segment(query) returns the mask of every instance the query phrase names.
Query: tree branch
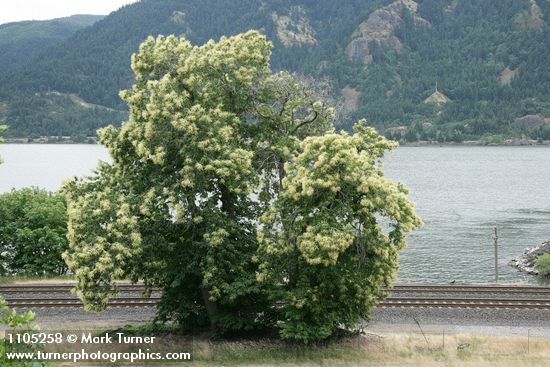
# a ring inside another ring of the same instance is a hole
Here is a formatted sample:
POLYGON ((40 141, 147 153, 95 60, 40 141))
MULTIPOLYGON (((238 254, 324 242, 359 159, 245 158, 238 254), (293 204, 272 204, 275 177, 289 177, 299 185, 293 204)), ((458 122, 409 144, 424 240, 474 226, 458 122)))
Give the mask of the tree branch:
POLYGON ((295 127, 291 133, 291 134, 295 134, 297 131, 297 130, 306 125, 312 123, 316 120, 319 115, 320 114, 316 111, 314 111, 314 116, 310 119, 302 122, 295 127))

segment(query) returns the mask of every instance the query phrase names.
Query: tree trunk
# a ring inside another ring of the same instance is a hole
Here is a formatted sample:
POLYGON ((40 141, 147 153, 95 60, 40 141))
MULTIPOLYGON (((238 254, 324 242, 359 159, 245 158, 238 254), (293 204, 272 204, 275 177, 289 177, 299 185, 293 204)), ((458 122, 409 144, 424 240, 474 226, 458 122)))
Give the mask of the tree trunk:
POLYGON ((216 329, 215 318, 218 312, 218 307, 216 303, 217 302, 212 301, 209 299, 210 295, 210 291, 209 289, 201 288, 201 295, 203 299, 204 305, 206 309, 210 322, 210 328, 213 333, 216 329))
POLYGON ((229 191, 225 186, 226 185, 222 185, 220 188, 221 195, 222 211, 226 213, 230 219, 235 219, 236 215, 234 205, 235 201, 235 197, 234 194, 229 191))
POLYGON ((279 186, 277 194, 280 195, 280 194, 282 190, 282 182, 284 178, 286 175, 284 168, 284 165, 285 163, 282 159, 277 163, 278 171, 279 186))

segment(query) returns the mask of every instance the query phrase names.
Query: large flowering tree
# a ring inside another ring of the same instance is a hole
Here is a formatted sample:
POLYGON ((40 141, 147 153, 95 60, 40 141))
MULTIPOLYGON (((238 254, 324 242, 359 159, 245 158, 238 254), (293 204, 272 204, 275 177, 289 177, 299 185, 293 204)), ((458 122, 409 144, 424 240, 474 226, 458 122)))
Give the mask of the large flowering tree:
POLYGON ((137 83, 121 95, 130 107, 130 119, 119 129, 108 127, 100 132, 101 142, 108 148, 114 162, 100 164, 96 175, 66 183, 69 212, 69 249, 64 257, 78 278, 77 293, 91 310, 103 310, 109 297, 116 293, 115 279, 129 278, 163 290, 157 319, 176 322, 187 328, 210 326, 222 332, 269 326, 279 326, 284 337, 308 341, 326 338, 341 324, 349 325, 368 315, 369 308, 380 294, 379 287, 389 284, 397 266, 397 253, 404 245, 403 233, 420 225, 404 189, 381 176, 378 159, 394 145, 360 123, 354 135, 333 133, 334 110, 313 98, 311 91, 287 73, 272 74, 269 68, 271 44, 260 34, 253 31, 196 47, 183 38, 169 37, 148 38, 131 60, 137 83), (385 234, 377 222, 380 216, 388 218, 391 231, 385 234), (285 302, 283 307, 275 306, 280 300, 285 302))

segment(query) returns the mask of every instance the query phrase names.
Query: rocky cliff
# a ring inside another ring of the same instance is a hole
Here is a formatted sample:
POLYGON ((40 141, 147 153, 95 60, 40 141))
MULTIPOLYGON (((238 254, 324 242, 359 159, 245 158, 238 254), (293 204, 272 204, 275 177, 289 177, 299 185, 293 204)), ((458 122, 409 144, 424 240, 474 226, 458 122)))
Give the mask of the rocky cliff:
POLYGON ((431 24, 424 19, 416 15, 418 9, 418 5, 415 1, 409 0, 399 0, 376 10, 368 17, 368 19, 360 24, 354 35, 354 39, 350 42, 346 49, 346 54, 350 60, 363 60, 366 67, 373 61, 372 54, 372 43, 375 42, 383 47, 399 51, 403 48, 401 40, 395 36, 395 32, 403 21, 403 15, 405 11, 412 13, 416 24, 420 26, 428 26, 431 24))

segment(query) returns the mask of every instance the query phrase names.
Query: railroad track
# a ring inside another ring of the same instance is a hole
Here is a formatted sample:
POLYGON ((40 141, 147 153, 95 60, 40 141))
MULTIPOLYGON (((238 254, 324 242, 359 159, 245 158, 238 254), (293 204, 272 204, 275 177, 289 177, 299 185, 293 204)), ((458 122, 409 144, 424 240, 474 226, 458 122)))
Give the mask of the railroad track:
MULTIPOLYGON (((83 304, 79 298, 58 298, 54 299, 34 298, 22 298, 20 299, 11 299, 7 300, 8 306, 16 308, 28 308, 32 309, 37 308, 52 308, 83 307, 83 304)), ((150 298, 132 297, 125 297, 123 298, 113 298, 108 303, 108 307, 154 307, 160 299, 159 297, 150 298)))
MULTIPOLYGON (((379 302, 378 307, 397 308, 486 308, 529 309, 545 309, 550 310, 550 288, 542 287, 516 286, 497 286, 459 285, 454 286, 442 285, 397 285, 387 290, 389 297, 379 302), (548 295, 548 298, 521 298, 522 295, 531 297, 535 295, 542 296, 548 295), (482 298, 474 296, 480 294, 489 294, 494 296, 482 298), (473 297, 464 297, 471 293, 473 297), (399 296, 404 293, 408 296, 399 296), (431 296, 425 296, 427 292, 431 296)), ((41 308, 48 308, 83 307, 82 302, 74 296, 70 298, 64 297, 50 298, 46 297, 36 298, 19 297, 23 294, 41 294, 68 293, 74 284, 29 285, 0 285, 0 293, 11 307, 32 309, 41 308), (17 299, 8 295, 18 294, 17 299)), ((111 299, 108 304, 109 307, 154 307, 160 299, 156 294, 148 298, 123 296, 111 299)), ((142 292, 146 288, 142 285, 123 284, 117 284, 120 293, 142 292)))
POLYGON ((520 309, 550 309, 550 299, 503 299, 471 298, 428 298, 406 297, 393 297, 382 301, 381 300, 377 307, 396 307, 449 308, 497 308, 520 309))
POLYGON ((530 294, 550 294, 550 287, 520 286, 480 285, 396 285, 392 288, 387 290, 388 292, 393 293, 397 292, 424 293, 483 293, 530 294))
MULTIPOLYGON (((74 283, 64 283, 62 284, 48 284, 0 285, 0 296, 4 297, 9 307, 27 309, 50 308, 83 308, 83 302, 75 296, 70 297, 59 297, 59 295, 67 295, 75 285, 74 283), (35 297, 37 294, 50 295, 40 298, 35 297), (27 294, 35 296, 30 298, 26 297, 27 294), (15 299, 13 295, 19 296, 15 299)), ((157 295, 148 298, 140 297, 129 297, 125 296, 110 299, 107 307, 154 307, 160 299, 157 295)), ((145 285, 136 284, 118 283, 117 287, 120 293, 142 293, 145 289, 145 285)))
MULTIPOLYGON (((422 292, 445 293, 443 292, 454 293, 499 293, 550 294, 550 287, 520 286, 477 285, 396 285, 390 289, 385 289, 389 292, 414 292, 418 293, 422 292)), ((42 292, 46 293, 55 292, 67 292, 76 285, 72 283, 65 283, 63 284, 44 284, 0 285, 0 294, 11 293, 31 293, 42 292)), ((120 291, 126 291, 141 292, 145 289, 144 285, 136 284, 119 283, 117 286, 120 291)))
MULTIPOLYGON (((62 284, 44 284, 38 285, 34 284, 14 285, 0 285, 0 295, 4 294, 15 293, 50 293, 69 292, 76 284, 70 283, 62 284)), ((123 283, 121 284, 117 284, 118 291, 127 292, 143 292, 145 289, 144 285, 136 284, 129 284, 123 283)))

